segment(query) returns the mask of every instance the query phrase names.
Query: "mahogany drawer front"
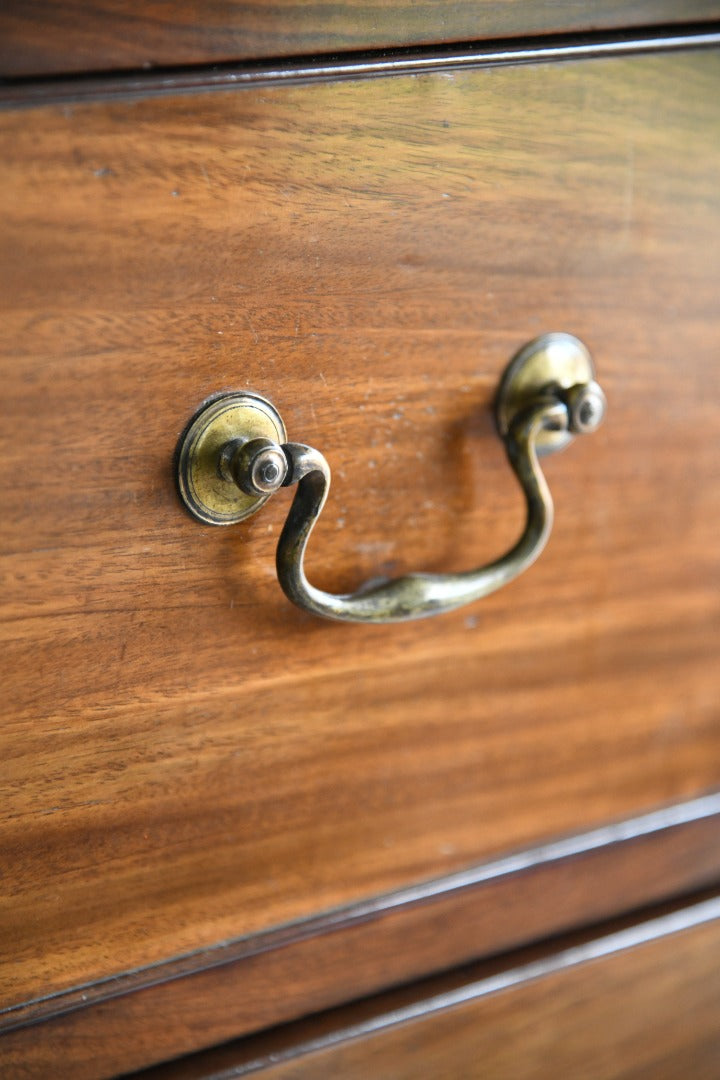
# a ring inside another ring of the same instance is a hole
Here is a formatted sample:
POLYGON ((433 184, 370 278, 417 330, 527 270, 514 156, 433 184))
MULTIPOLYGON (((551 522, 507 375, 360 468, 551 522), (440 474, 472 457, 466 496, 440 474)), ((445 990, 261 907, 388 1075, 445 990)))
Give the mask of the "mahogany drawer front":
POLYGON ((554 1080, 561 1075, 586 1080, 716 1080, 720 1066, 720 905, 717 898, 579 942, 557 942, 556 951, 532 950, 365 1003, 142 1074, 144 1080, 223 1080, 252 1074, 274 1080, 362 1080, 371 1075, 383 1080, 554 1080))
POLYGON ((720 786, 718 702, 718 373, 720 237, 718 55, 690 53, 552 66, 50 108, 1 115, 3 230, 2 289, 3 683, 10 708, 1 741, 10 794, 0 810, 7 883, 1 919, 14 954, 3 968, 2 1001, 10 1006, 258 932, 481 862, 494 856, 702 794, 720 786), (493 427, 491 404, 502 369, 525 340, 551 328, 573 331, 591 347, 610 401, 607 425, 547 465, 558 517, 548 552, 524 578, 471 610, 407 626, 364 628, 318 622, 289 606, 276 584, 272 555, 288 502, 281 494, 244 526, 211 531, 181 511, 170 464, 178 434, 200 401, 219 389, 248 387, 274 400, 292 437, 323 448, 335 472, 330 502, 311 544, 309 572, 323 586, 342 591, 377 573, 468 568, 508 547, 522 524, 522 503, 493 427))
POLYGON ((170 4, 156 0, 98 0, 73 6, 59 0, 5 0, 0 13, 0 78, 202 64, 415 45, 427 45, 529 35, 675 24, 720 17, 718 0, 686 0, 681 6, 671 0, 602 0, 591 7, 577 0, 567 0, 561 5, 548 0, 459 0, 416 4, 409 0, 345 0, 321 0, 310 5, 301 0, 278 0, 272 3, 248 3, 243 0, 227 0, 206 5, 194 0, 175 0, 170 4))

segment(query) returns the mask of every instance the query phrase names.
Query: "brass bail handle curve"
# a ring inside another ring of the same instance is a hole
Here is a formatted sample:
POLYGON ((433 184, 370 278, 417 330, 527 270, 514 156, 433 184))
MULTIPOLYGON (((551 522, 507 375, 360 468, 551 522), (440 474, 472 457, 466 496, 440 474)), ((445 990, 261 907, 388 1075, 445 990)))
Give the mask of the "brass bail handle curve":
POLYGON ((216 471, 215 489, 228 484, 245 504, 223 520, 213 520, 197 511, 198 495, 208 498, 199 480, 197 427, 205 413, 221 407, 218 401, 209 403, 193 420, 183 436, 186 444, 195 437, 195 474, 192 470, 192 452, 181 440, 178 457, 180 495, 193 514, 203 520, 222 525, 249 515, 278 488, 296 485, 296 492, 278 543, 276 563, 279 582, 287 597, 300 608, 327 619, 367 623, 387 623, 409 621, 449 611, 489 595, 517 577, 537 559, 547 543, 553 524, 553 500, 537 459, 566 445, 576 435, 595 431, 605 415, 605 396, 594 378, 593 363, 585 346, 571 335, 555 333, 537 338, 518 353, 503 375, 495 405, 496 420, 511 465, 525 497, 527 512, 523 533, 511 549, 495 561, 474 570, 449 574, 417 573, 363 586, 353 593, 337 595, 316 588, 307 579, 304 569, 305 552, 312 530, 326 502, 330 484, 330 467, 321 452, 307 445, 285 441, 283 423, 265 400, 251 395, 255 409, 268 405, 280 439, 268 432, 248 433, 250 425, 216 447, 205 467, 216 471))

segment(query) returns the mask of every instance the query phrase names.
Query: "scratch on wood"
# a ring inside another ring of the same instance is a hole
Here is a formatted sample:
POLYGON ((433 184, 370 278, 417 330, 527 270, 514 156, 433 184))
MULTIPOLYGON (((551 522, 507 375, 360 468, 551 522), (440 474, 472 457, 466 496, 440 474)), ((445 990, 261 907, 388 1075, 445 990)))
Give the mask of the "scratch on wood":
POLYGON ((255 344, 259 344, 259 337, 256 331, 248 313, 245 313, 245 318, 249 328, 253 336, 255 344))

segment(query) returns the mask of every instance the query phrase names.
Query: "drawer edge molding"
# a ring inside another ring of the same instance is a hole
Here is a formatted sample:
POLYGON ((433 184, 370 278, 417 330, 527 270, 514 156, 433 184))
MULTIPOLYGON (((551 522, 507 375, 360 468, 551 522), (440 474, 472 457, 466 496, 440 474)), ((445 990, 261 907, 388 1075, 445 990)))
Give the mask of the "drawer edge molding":
POLYGON ((77 1078, 112 1074, 119 1069, 137 1069, 337 1005, 424 975, 525 945, 708 886, 720 879, 720 792, 525 850, 446 876, 266 932, 14 1006, 0 1014, 0 1052, 5 1060, 46 1069, 59 1037, 77 1078))
POLYGON ((682 27, 550 36, 517 41, 465 42, 444 46, 423 46, 371 52, 290 57, 286 60, 194 66, 110 74, 91 74, 72 77, 28 77, 0 80, 0 109, 143 98, 190 93, 344 81, 406 75, 446 74, 481 68, 575 61, 712 48, 720 46, 720 22, 703 22, 682 27))
MULTIPOLYGON (((223 1080, 259 1073, 280 1079, 289 1065, 293 1077, 358 1076, 358 1065, 369 1074, 375 1061, 382 1062, 381 1076, 433 1077, 438 1057, 430 1052, 439 1033, 430 1029, 445 1025, 445 1035, 459 1052, 447 1076, 505 1077, 509 1057, 531 1067, 534 1078, 577 1074, 538 1060, 537 1045, 527 1032, 545 1027, 551 1047, 566 1043, 574 1065, 585 1047, 575 1033, 584 1023, 578 1016, 589 1003, 597 1037, 610 1058, 622 1048, 621 1066, 610 1074, 595 1067, 594 1076, 635 1076, 631 1066, 643 1062, 643 1040, 657 1039, 657 1033, 643 1026, 643 1015, 658 1016, 644 1001, 638 1010, 637 995, 646 998, 659 987, 660 1004, 673 1010, 665 1019, 686 1029, 687 1070, 696 1068, 698 1055, 712 1069, 717 1057, 719 1030, 715 1014, 716 980, 710 977, 720 941, 720 895, 703 893, 689 898, 686 905, 663 905, 637 913, 633 920, 621 919, 486 961, 231 1043, 133 1075, 140 1080, 223 1080), (597 985, 597 971, 607 973, 608 964, 617 968, 615 1009, 626 1009, 631 1018, 629 1034, 603 1025, 602 992, 597 985), (497 1031, 493 1018, 482 1014, 501 995, 515 1038, 502 1034, 494 1044, 509 1048, 490 1064, 468 1037, 468 1028, 487 1045, 497 1031), (530 1013, 529 1003, 550 996, 550 1013, 559 1025, 570 1016, 569 1032, 560 1033, 530 1013), (684 983, 689 983, 703 1007, 701 1017, 689 1019, 684 983), (656 986, 648 985, 648 965, 656 986), (575 976, 575 993, 567 983, 575 976)), ((657 1064, 663 1060, 663 1048, 657 1048, 657 1064)), ((663 1077, 680 1075, 675 1071, 663 1071, 663 1077)), ((674 1067, 680 1059, 675 1045, 674 1067)))
POLYGON ((457 0, 451 5, 435 0, 416 6, 409 0, 398 0, 390 6, 367 0, 352 0, 342 5, 326 0, 309 5, 300 0, 282 0, 274 4, 249 4, 244 0, 224 0, 223 4, 204 5, 200 19, 194 0, 176 0, 170 5, 154 0, 113 0, 86 0, 80 14, 53 0, 28 4, 18 0, 5 0, 0 15, 0 73, 5 77, 70 74, 176 66, 182 64, 208 64, 331 52, 341 54, 351 50, 391 49, 411 45, 433 45, 473 38, 487 40, 567 33, 589 33, 624 26, 674 26, 720 15, 717 0, 686 0, 682 6, 665 0, 640 0, 632 4, 601 0, 590 7, 579 0, 566 0, 561 6, 552 0, 538 0, 533 4, 487 0, 457 0))

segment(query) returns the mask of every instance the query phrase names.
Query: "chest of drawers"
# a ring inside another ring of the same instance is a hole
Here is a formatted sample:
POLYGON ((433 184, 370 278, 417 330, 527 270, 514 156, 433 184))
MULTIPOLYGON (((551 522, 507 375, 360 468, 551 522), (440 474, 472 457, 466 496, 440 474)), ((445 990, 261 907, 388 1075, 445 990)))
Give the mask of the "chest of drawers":
MULTIPOLYGON (((45 1075, 59 1058, 73 1076, 108 1076, 176 1057, 384 989, 711 885, 720 875, 720 728, 718 724, 720 381, 715 355, 720 339, 720 61, 690 30, 629 48, 622 36, 533 43, 538 63, 497 65, 495 45, 445 52, 443 70, 434 70, 435 46, 397 57, 400 74, 350 79, 318 58, 279 64, 7 85, 2 138, 3 741, 3 1028, 0 1051, 16 1075, 45 1075), (180 432, 202 400, 221 390, 252 390, 273 399, 293 438, 322 447, 334 470, 330 500, 311 542, 307 566, 319 585, 340 593, 378 575, 466 569, 507 549, 522 526, 522 503, 494 427, 492 404, 504 367, 526 340, 555 329, 574 333, 591 348, 609 403, 605 426, 546 464, 558 515, 547 553, 523 578, 471 608, 410 625, 361 627, 322 622, 290 606, 277 587, 272 558, 290 498, 281 492, 257 516, 229 529, 206 529, 184 513, 173 484, 173 454, 180 432)), ((108 54, 95 67, 123 67, 108 54)))

